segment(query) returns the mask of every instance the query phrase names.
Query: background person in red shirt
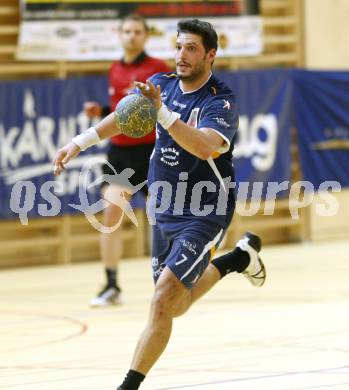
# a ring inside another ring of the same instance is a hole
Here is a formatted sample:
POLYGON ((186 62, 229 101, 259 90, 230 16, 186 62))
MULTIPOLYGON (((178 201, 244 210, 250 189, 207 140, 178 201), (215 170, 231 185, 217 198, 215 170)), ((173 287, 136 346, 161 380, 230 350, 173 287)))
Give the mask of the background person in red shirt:
MULTIPOLYGON (((113 63, 109 71, 109 85, 110 107, 103 108, 98 102, 86 102, 84 106, 85 113, 91 118, 97 116, 105 116, 115 109, 118 102, 127 94, 129 90, 134 88, 134 81, 144 82, 155 73, 169 71, 168 67, 164 61, 150 57, 145 53, 144 49, 148 36, 148 27, 144 18, 140 15, 130 14, 123 18, 120 27, 120 39, 124 54, 122 59, 113 63)), ((135 172, 130 179, 131 185, 136 185, 147 179, 148 167, 155 140, 155 131, 142 138, 131 138, 124 135, 113 136, 107 158, 109 163, 113 166, 118 174, 126 168, 132 168, 135 172)), ((105 268, 106 276, 106 285, 95 298, 90 301, 91 306, 97 307, 122 303, 121 291, 118 281, 118 267, 122 252, 122 230, 118 228, 111 233, 101 233, 100 249, 102 262, 105 268)), ((117 206, 109 202, 104 211, 104 225, 108 227, 116 226, 122 215, 122 210, 117 206)), ((113 184, 103 184, 102 193, 105 198, 116 199, 120 196, 128 197, 124 184, 113 182, 113 184)), ((114 173, 107 164, 103 166, 103 173, 113 175, 114 173)), ((146 194, 147 189, 145 185, 143 189, 146 194)))

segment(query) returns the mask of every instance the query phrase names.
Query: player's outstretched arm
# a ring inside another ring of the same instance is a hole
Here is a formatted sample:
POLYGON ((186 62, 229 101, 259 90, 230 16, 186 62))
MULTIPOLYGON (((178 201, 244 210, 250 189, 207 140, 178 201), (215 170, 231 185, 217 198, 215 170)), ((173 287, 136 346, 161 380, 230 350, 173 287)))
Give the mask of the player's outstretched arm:
POLYGON ((54 173, 57 177, 65 168, 65 165, 72 159, 76 157, 80 152, 85 150, 90 147, 97 144, 102 140, 121 133, 119 129, 116 125, 114 118, 114 113, 111 113, 95 126, 88 129, 82 133, 73 138, 72 141, 57 151, 57 152, 53 161, 54 169, 54 173))

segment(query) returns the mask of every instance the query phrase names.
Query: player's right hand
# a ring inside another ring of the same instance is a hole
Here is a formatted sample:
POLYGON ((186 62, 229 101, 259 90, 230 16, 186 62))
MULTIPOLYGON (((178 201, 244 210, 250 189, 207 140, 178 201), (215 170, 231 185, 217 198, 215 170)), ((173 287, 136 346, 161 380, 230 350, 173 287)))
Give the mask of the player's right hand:
POLYGON ((54 169, 54 175, 57 176, 65 169, 65 165, 73 158, 77 156, 80 152, 81 150, 75 143, 71 142, 70 143, 58 150, 55 157, 53 161, 54 169))
POLYGON ((102 106, 97 102, 95 102, 89 101, 84 103, 84 108, 83 106, 84 112, 89 119, 92 119, 96 117, 101 117, 102 113, 102 106))
POLYGON ((134 83, 136 87, 140 90, 142 94, 152 101, 156 109, 158 110, 160 109, 162 104, 161 101, 161 89, 159 85, 155 86, 150 80, 147 80, 146 83, 139 82, 135 81, 134 83))

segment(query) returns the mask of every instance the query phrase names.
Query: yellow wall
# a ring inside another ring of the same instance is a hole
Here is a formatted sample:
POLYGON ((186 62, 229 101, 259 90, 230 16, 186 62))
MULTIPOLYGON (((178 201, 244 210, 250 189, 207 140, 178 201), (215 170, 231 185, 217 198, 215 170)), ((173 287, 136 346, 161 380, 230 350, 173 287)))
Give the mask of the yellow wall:
POLYGON ((304 18, 305 32, 305 66, 308 68, 325 69, 336 69, 349 70, 349 0, 304 0, 305 14, 304 18))
MULTIPOLYGON (((304 29, 305 67, 309 69, 318 69, 349 70, 349 0, 304 0, 304 29)), ((333 194, 339 205, 338 213, 334 216, 330 217, 321 217, 317 215, 316 210, 317 205, 322 203, 320 197, 316 195, 314 201, 310 207, 309 218, 309 239, 314 240, 334 238, 349 238, 349 189, 345 189, 337 194, 333 194)))

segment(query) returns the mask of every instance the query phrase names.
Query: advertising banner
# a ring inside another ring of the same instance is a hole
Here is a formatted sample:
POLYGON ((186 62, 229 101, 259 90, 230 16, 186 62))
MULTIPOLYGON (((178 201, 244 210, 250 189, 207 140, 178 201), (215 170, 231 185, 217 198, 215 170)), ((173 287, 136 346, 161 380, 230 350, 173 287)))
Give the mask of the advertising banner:
POLYGON ((317 190, 323 185, 326 190, 326 181, 338 181, 342 187, 349 187, 349 72, 297 71, 292 72, 292 77, 294 85, 294 107, 300 152, 301 163, 304 179, 311 182, 317 190))
MULTIPOLYGON (((54 177, 52 161, 58 149, 70 141, 72 137, 94 124, 83 113, 83 103, 88 100, 95 100, 107 103, 107 80, 103 77, 94 77, 87 80, 83 78, 69 79, 69 81, 56 80, 13 82, 1 82, 0 89, 0 192, 1 197, 0 210, 0 217, 10 218, 17 215, 10 210, 28 210, 28 216, 43 215, 39 208, 48 216, 67 212, 72 213, 75 209, 68 204, 79 204, 79 178, 82 165, 92 157, 103 160, 105 153, 106 144, 93 147, 82 154, 70 164, 68 169, 59 177, 54 177)), ((96 162, 91 168, 87 179, 86 187, 93 183, 94 178, 101 175, 101 163, 96 162)), ((88 188, 87 194, 92 199, 99 198, 99 185, 88 188)))
POLYGON ((236 171, 236 181, 240 183, 244 182, 246 186, 250 183, 249 192, 253 183, 260 183, 256 195, 259 199, 261 190, 263 197, 274 196, 268 190, 268 183, 285 183, 282 190, 276 196, 286 196, 291 176, 291 143, 290 136, 292 105, 292 82, 287 71, 281 70, 258 70, 256 71, 222 72, 216 73, 225 83, 231 87, 237 97, 239 114, 239 129, 233 154, 236 171))
POLYGON ((212 23, 216 29, 219 36, 219 47, 218 56, 257 55, 262 51, 262 24, 259 14, 258 0, 204 1, 170 1, 166 2, 147 0, 136 2, 112 0, 105 1, 73 0, 56 1, 52 0, 21 0, 21 24, 18 44, 17 57, 23 60, 68 60, 83 61, 114 60, 122 55, 118 34, 120 19, 128 13, 138 13, 146 17, 150 28, 150 36, 146 48, 149 54, 164 59, 173 58, 174 54, 176 35, 176 25, 178 20, 188 18, 201 18, 212 23))

